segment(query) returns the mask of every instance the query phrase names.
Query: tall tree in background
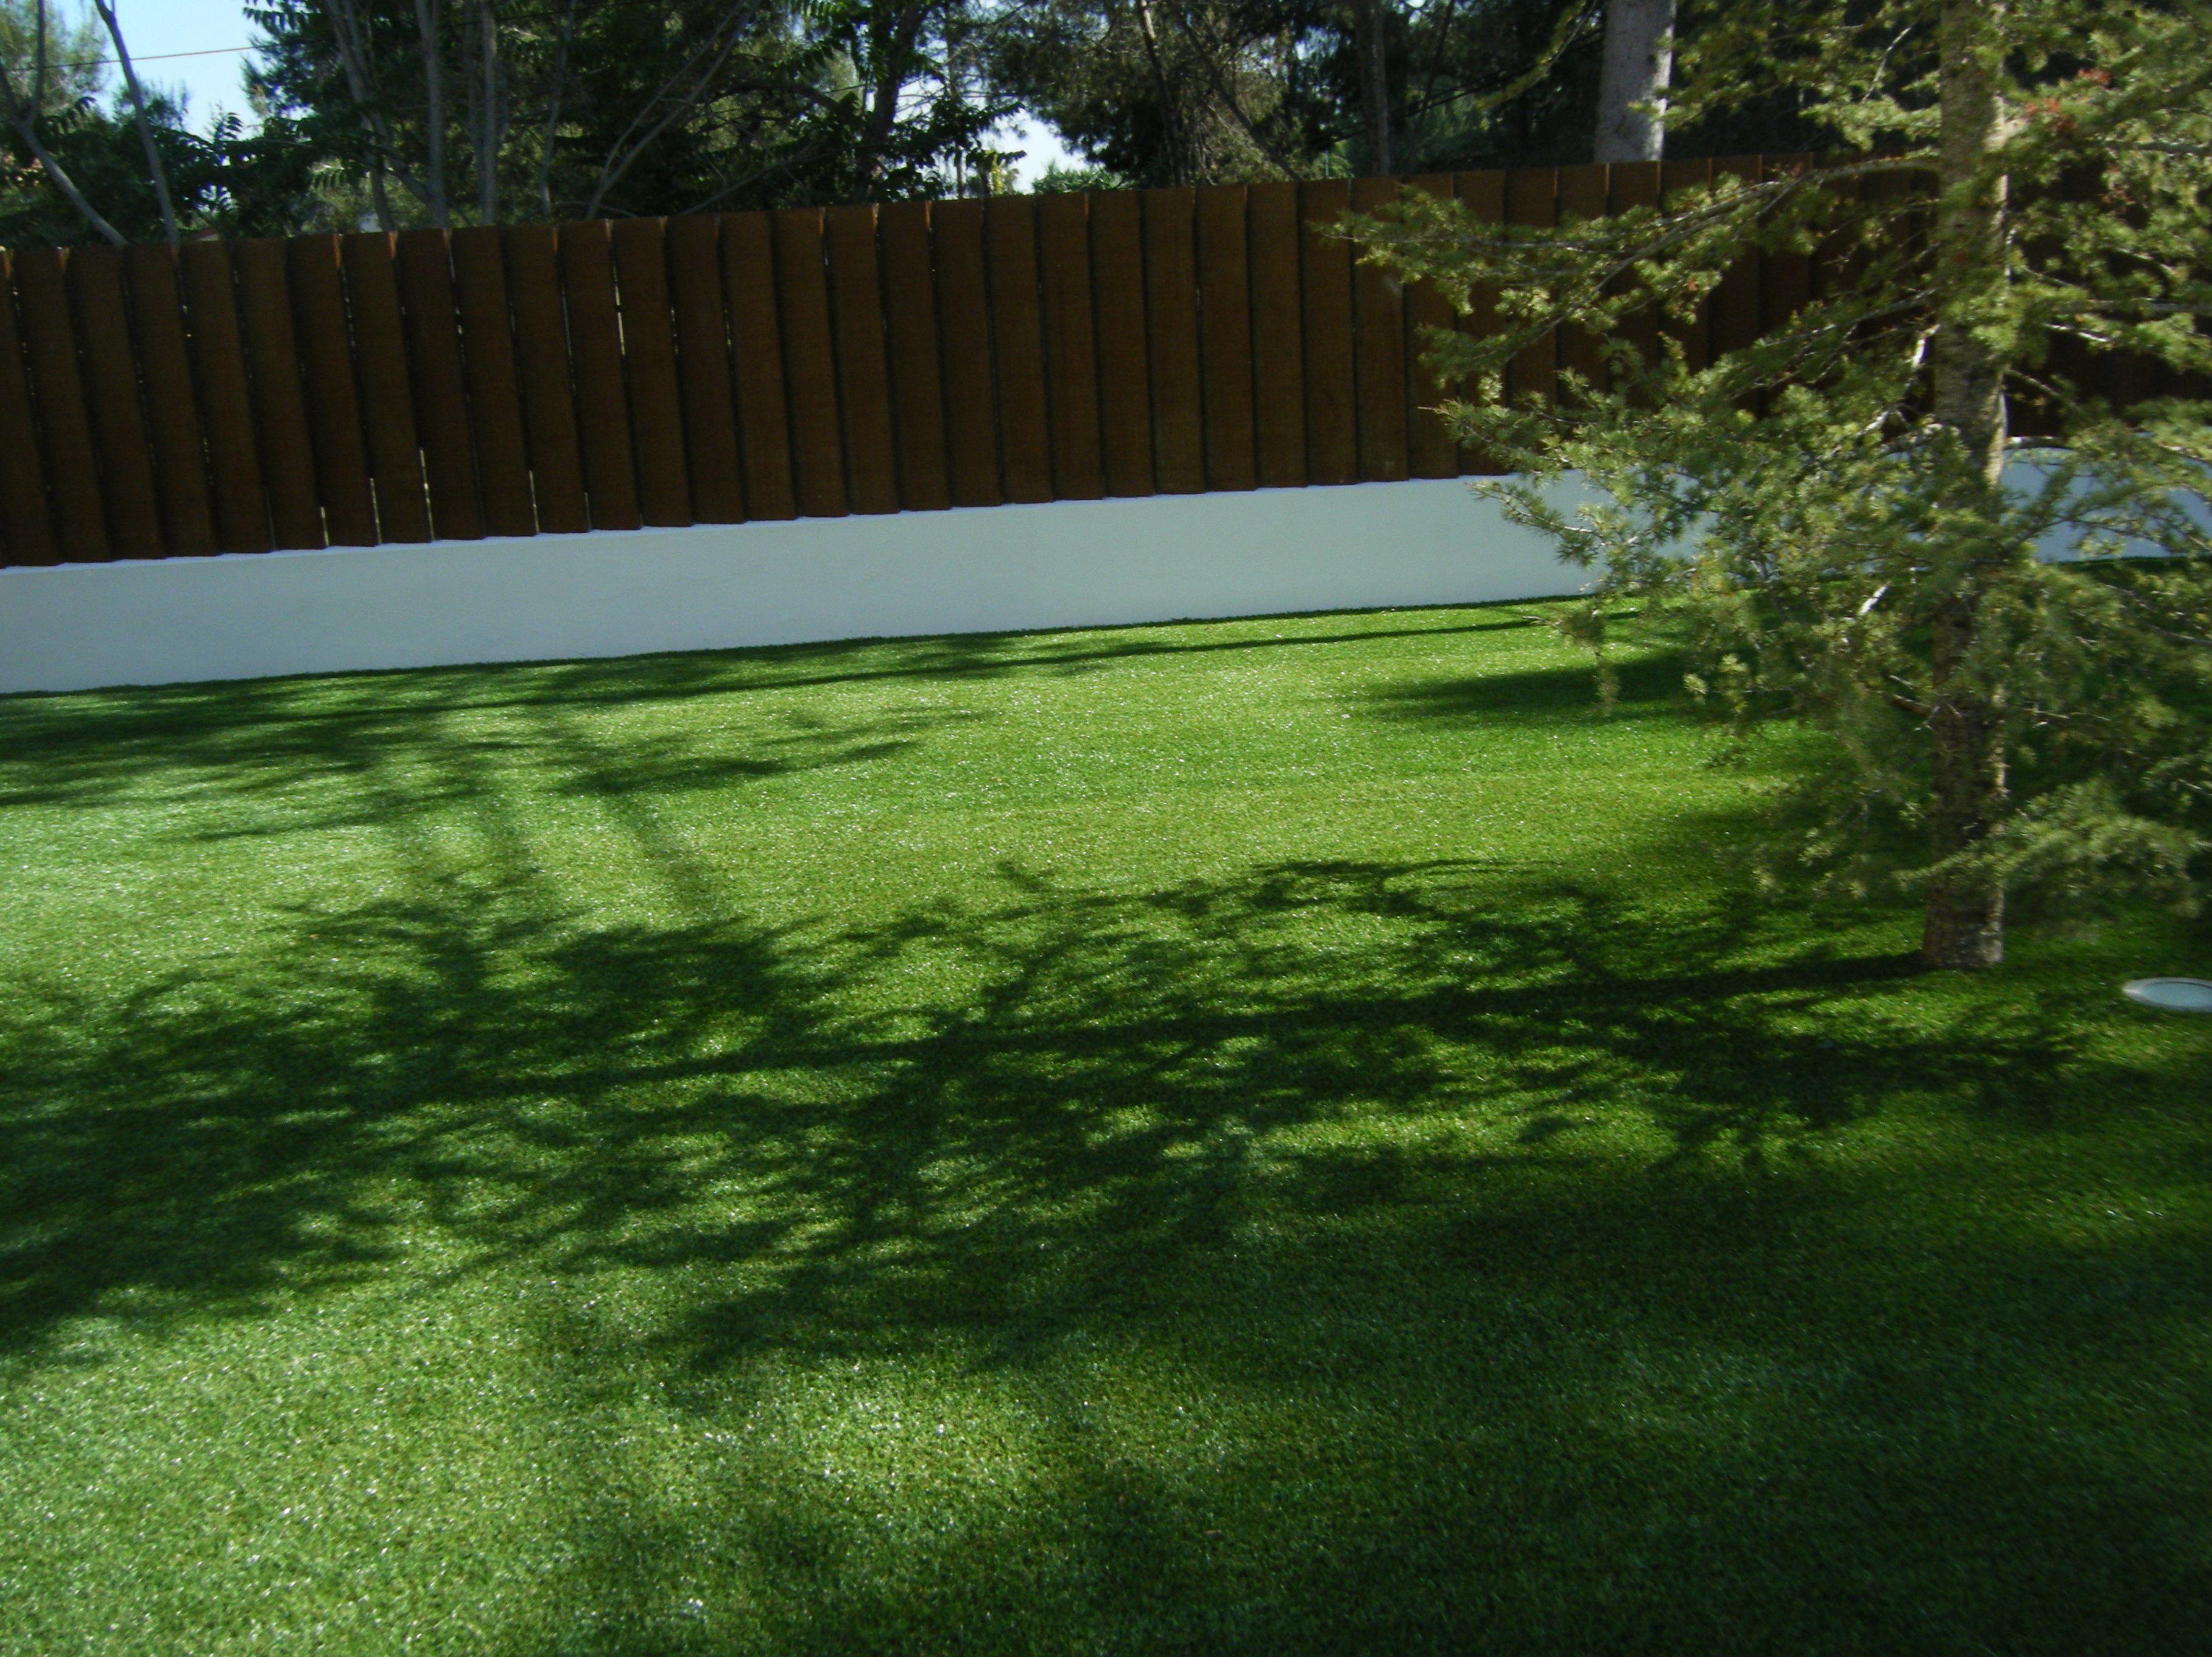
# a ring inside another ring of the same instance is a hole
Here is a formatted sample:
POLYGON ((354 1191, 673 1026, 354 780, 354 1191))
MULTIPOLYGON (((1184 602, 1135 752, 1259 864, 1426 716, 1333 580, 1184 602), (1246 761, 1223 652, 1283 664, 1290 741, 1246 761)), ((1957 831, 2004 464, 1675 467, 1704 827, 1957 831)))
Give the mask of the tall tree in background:
POLYGON ((2212 6, 2193 0, 2149 6, 2061 0, 1808 0, 1733 5, 1686 45, 1678 109, 1698 118, 1736 100, 1795 95, 1852 158, 1829 167, 1682 193, 1659 210, 1540 232, 1477 227, 1452 203, 1424 202, 1364 231, 1383 261, 1460 296, 1485 283, 1511 325, 1490 339, 1438 338, 1434 357, 1448 384, 1474 375, 1480 396, 1450 411, 1460 432, 1523 474, 1494 492, 1594 577, 1577 631, 1602 650, 1607 606, 1633 594, 1680 619, 1704 664, 1691 685, 1744 737, 1770 720, 1807 722, 1825 731, 1832 759, 1790 801, 1778 851, 1853 891, 1899 884, 1923 894, 1923 958, 1931 967, 1984 968, 2002 958, 2008 893, 2128 884, 2189 893, 2212 831, 2212 549, 2206 528, 2212 416, 2212 6), (1678 338, 1738 259, 1759 249, 1789 259, 1819 254, 1842 279, 1753 345, 1694 367, 1678 338), (1606 343, 1601 382, 1570 377, 1555 402, 1504 403, 1501 375, 1512 356, 1564 321, 1606 343), (1632 349, 1633 314, 1659 306, 1674 322, 1655 361, 1632 349), (1579 508, 1548 487, 1573 472, 1597 496, 1579 508), (2106 557, 2130 545, 2172 555, 2149 563, 2106 557))
POLYGON ((1594 161, 1605 163, 1659 160, 1664 149, 1666 100, 1671 78, 1676 0, 1607 0, 1594 161))
POLYGON ((1316 141, 1303 88, 1310 74, 1301 53, 1323 9, 1309 0, 1035 0, 1000 9, 988 38, 991 76, 1093 161, 1133 183, 1164 185, 1291 174, 1302 170, 1316 141))
POLYGON ((829 0, 803 7, 776 0, 675 0, 653 7, 623 0, 551 0, 526 8, 490 0, 270 0, 253 11, 268 40, 254 86, 269 107, 290 116, 318 154, 364 180, 369 209, 380 224, 662 212, 943 191, 955 168, 988 147, 987 133, 1008 106, 954 60, 968 17, 965 0, 829 0))
POLYGON ((1389 175, 1396 171, 1393 135, 1394 114, 1390 70, 1390 39, 1395 15, 1388 0, 1353 0, 1354 17, 1352 35, 1357 60, 1361 124, 1364 141, 1364 171, 1371 175, 1389 175))
MULTIPOLYGON (((1673 0, 1005 0, 988 16, 994 71, 1008 93, 1040 115, 1090 161, 1141 185, 1437 171, 1601 160, 1656 159, 1665 139, 1674 37, 1725 23, 1735 0, 1678 5, 1673 0)), ((1810 142, 1796 88, 1775 88, 1727 107, 1702 110, 1696 127, 1675 126, 1699 153, 1798 149, 1810 142)))
POLYGON ((1003 85, 1092 161, 1136 183, 1156 184, 1416 171, 1582 158, 1589 147, 1603 0, 1430 0, 1416 7, 1392 0, 1014 0, 994 13, 994 67, 1003 85))

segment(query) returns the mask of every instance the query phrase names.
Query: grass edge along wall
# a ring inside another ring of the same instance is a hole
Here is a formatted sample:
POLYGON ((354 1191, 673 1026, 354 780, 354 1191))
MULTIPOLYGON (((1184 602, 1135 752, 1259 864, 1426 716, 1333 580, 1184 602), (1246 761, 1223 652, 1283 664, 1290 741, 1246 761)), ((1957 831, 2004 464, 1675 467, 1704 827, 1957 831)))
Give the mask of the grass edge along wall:
MULTIPOLYGON (((1426 411, 1443 395, 1419 365, 1422 328, 1490 326, 1486 306, 1456 320, 1439 295, 1359 265, 1330 223, 1388 201, 1402 182, 1376 179, 937 201, 630 220, 0 253, 0 562, 19 565, 429 541, 1429 478, 1489 472, 1426 411)), ((1420 175, 1402 183, 1462 198, 1478 216, 1532 227, 1645 204, 1728 170, 1754 176, 1802 160, 1746 158, 1420 175)), ((1769 257, 1732 276, 1684 337, 1692 358, 1743 344, 1817 289, 1814 262, 1769 257)), ((1508 389, 1541 394, 1591 344, 1568 333, 1522 355, 1508 389)))

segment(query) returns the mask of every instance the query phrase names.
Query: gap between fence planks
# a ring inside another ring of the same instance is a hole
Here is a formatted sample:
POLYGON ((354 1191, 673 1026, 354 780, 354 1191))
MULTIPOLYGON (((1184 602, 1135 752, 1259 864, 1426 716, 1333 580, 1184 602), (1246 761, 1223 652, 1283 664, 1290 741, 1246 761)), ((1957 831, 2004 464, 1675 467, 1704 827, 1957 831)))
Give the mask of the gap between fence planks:
MULTIPOLYGON (((1434 292, 1366 267, 1328 227, 1346 210, 1371 211, 1407 186, 1458 198, 1479 216, 1530 225, 1656 200, 1664 187, 1796 163, 1742 160, 1012 198, 537 226, 307 235, 283 241, 17 252, 0 270, 0 559, 16 564, 282 550, 1367 481, 1483 472, 1431 412, 1448 394, 1420 364, 1425 330, 1493 326, 1493 295, 1455 318, 1434 292)), ((1733 271, 1704 315, 1672 331, 1694 358, 1740 344, 1803 302, 1816 276, 1802 259, 1733 271)), ((1561 371, 1594 375, 1596 343, 1567 332, 1524 352, 1508 378, 1514 393, 1551 395, 1561 371)))

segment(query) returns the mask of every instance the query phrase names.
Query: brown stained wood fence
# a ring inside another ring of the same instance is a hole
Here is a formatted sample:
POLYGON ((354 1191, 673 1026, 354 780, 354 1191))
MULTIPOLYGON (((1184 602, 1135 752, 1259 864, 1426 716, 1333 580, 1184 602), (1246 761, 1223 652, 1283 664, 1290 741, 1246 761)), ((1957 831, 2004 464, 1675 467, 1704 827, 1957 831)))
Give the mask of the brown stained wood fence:
MULTIPOLYGON (((1449 476, 1486 470, 1427 412, 1443 394, 1419 364, 1421 329, 1455 324, 1438 296, 1362 266, 1328 224, 1389 200, 1401 183, 1364 179, 561 224, 0 254, 0 563, 33 564, 309 548, 1449 476)), ((1718 167, 1758 176, 1749 160, 1427 175, 1407 183, 1463 200, 1479 216, 1532 225, 1645 203, 1718 167)), ((1810 291, 1805 260, 1734 274, 1684 338, 1693 357, 1743 342, 1810 291)), ((1588 365, 1595 342, 1567 337, 1525 351, 1511 368, 1513 391, 1549 393, 1559 368, 1588 365)), ((1464 328, 1491 326, 1481 295, 1464 328)))

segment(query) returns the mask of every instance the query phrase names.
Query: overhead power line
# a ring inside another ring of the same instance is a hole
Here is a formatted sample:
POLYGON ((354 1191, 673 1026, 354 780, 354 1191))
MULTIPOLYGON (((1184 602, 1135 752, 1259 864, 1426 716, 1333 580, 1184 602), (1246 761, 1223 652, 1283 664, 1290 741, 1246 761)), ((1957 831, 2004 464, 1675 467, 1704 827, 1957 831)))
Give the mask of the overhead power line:
MULTIPOLYGON (((229 55, 248 52, 258 49, 251 45, 234 47, 206 49, 159 54, 132 54, 133 64, 214 55, 229 55)), ((118 59, 103 58, 54 64, 56 68, 70 69, 103 66, 113 66, 118 64, 118 59)))

